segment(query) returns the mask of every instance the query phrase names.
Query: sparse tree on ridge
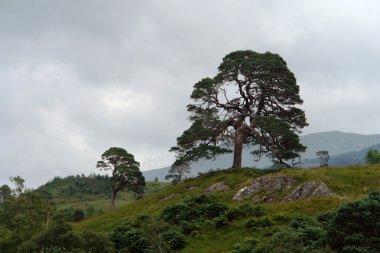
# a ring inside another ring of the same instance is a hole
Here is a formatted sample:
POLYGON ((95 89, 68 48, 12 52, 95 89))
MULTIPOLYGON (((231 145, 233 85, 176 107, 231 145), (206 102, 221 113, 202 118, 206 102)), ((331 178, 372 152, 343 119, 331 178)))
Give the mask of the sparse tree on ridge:
POLYGON ((269 156, 275 162, 289 166, 288 161, 294 162, 306 148, 300 143, 298 134, 303 127, 307 126, 306 118, 303 110, 295 107, 303 103, 299 95, 299 87, 296 83, 296 79, 294 75, 288 68, 286 63, 279 55, 268 52, 263 54, 247 50, 233 52, 225 56, 219 68, 218 74, 212 78, 205 78, 195 84, 191 96, 193 103, 187 106, 192 124, 177 140, 177 145, 169 150, 176 153, 177 162, 189 164, 202 158, 210 159, 227 152, 234 152, 232 168, 239 168, 242 164, 243 145, 254 145, 258 148, 252 153, 257 161, 264 155, 269 156), (228 147, 233 146, 233 151, 228 147))
POLYGON ((175 184, 181 181, 182 180, 184 175, 191 172, 190 171, 191 167, 186 163, 177 163, 175 162, 171 167, 168 172, 168 175, 165 176, 165 180, 167 180, 172 179, 171 183, 175 184))
POLYGON ((141 172, 139 168, 140 164, 135 160, 133 155, 127 152, 125 149, 117 147, 112 147, 106 151, 101 155, 102 160, 97 162, 97 168, 107 171, 111 171, 111 182, 112 194, 111 209, 114 210, 115 208, 115 199, 118 192, 125 189, 135 192, 137 198, 143 198, 144 195, 145 179, 141 172))
POLYGON ((321 151, 317 151, 316 154, 318 158, 319 160, 320 158, 320 167, 328 167, 328 162, 330 158, 328 151, 323 150, 321 151))

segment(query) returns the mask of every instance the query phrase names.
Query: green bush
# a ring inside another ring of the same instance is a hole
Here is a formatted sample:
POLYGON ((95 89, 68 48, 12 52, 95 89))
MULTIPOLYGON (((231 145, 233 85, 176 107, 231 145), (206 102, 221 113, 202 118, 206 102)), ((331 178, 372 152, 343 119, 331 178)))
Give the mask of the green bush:
POLYGON ((261 205, 254 205, 246 203, 238 207, 239 212, 242 217, 250 216, 254 216, 259 217, 265 215, 265 210, 263 206, 261 205))
POLYGON ((227 220, 226 216, 223 216, 216 218, 214 222, 215 228, 219 229, 224 227, 228 226, 228 218, 227 220))
POLYGON ((249 228, 253 229, 269 227, 273 225, 273 224, 269 218, 265 217, 266 218, 251 219, 246 222, 246 227, 249 228))
POLYGON ((226 219, 227 217, 228 221, 231 221, 239 219, 241 217, 241 213, 239 209, 237 208, 230 208, 226 213, 226 219))
POLYGON ((365 252, 371 253, 380 252, 380 192, 371 192, 368 197, 362 200, 347 203, 342 205, 328 223, 328 242, 331 248, 339 252, 350 253, 359 253, 365 252))
POLYGON ((169 206, 165 208, 162 212, 160 217, 166 222, 180 227, 183 233, 188 234, 196 230, 204 224, 207 220, 212 220, 225 214, 228 209, 227 205, 218 201, 214 198, 204 195, 200 195, 187 199, 181 203, 169 206))
POLYGON ((115 249, 119 252, 170 252, 177 251, 185 247, 187 243, 182 233, 169 224, 159 219, 150 217, 143 215, 145 216, 140 216, 133 222, 125 221, 120 227, 116 228, 111 236, 111 239, 115 245, 115 249))
POLYGON ((186 246, 187 244, 187 243, 182 233, 181 233, 176 230, 172 230, 172 229, 163 233, 163 236, 165 240, 168 244, 170 248, 170 249, 175 251, 180 250, 186 246))
POLYGON ((243 239, 243 242, 236 244, 233 248, 232 252, 235 253, 254 253, 255 251, 256 246, 258 242, 255 238, 250 237, 243 239))

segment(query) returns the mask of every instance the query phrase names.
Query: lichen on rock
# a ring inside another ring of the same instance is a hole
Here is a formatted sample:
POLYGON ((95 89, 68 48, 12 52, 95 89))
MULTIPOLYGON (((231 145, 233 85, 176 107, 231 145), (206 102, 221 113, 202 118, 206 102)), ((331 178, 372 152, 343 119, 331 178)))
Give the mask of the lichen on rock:
POLYGON ((294 190, 288 195, 284 198, 283 197, 283 201, 292 201, 300 199, 305 199, 315 197, 322 197, 331 196, 335 195, 333 194, 325 183, 320 181, 310 181, 305 183, 298 187, 294 190))
MULTIPOLYGON (((286 175, 274 175, 272 176, 266 176, 255 179, 251 185, 245 187, 240 190, 234 195, 233 200, 240 201, 247 197, 255 194, 261 191, 271 191, 272 193, 275 191, 285 191, 291 188, 293 184, 297 182, 296 178, 286 175)), ((254 201, 259 201, 255 195, 254 201)))

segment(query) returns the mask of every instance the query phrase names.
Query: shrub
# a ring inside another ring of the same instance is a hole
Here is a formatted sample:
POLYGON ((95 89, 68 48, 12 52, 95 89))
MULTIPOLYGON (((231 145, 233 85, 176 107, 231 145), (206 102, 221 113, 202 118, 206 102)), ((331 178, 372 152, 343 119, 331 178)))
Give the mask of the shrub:
POLYGON ((229 209, 226 213, 226 217, 228 220, 229 221, 238 220, 241 215, 240 210, 236 208, 233 208, 229 209))
POLYGON ((181 203, 169 206, 165 208, 162 212, 160 217, 166 222, 175 225, 179 225, 183 233, 189 234, 196 229, 198 229, 200 224, 204 224, 207 220, 212 220, 223 215, 228 209, 227 205, 219 202, 213 198, 205 195, 201 195, 186 199, 181 203))
POLYGON ((259 217, 264 215, 265 214, 265 210, 263 206, 261 205, 256 205, 252 206, 251 204, 246 203, 242 205, 238 207, 238 209, 242 217, 247 216, 255 216, 259 217))
POLYGON ((218 228, 222 228, 228 226, 228 218, 227 220, 226 216, 223 216, 216 218, 214 222, 215 226, 215 228, 220 229, 218 228))
POLYGON ((163 233, 163 236, 165 240, 168 244, 171 250, 179 250, 185 247, 187 243, 182 233, 181 233, 176 230, 172 230, 172 229, 163 233))
POLYGON ((266 217, 265 218, 251 219, 246 222, 246 227, 249 228, 263 228, 272 226, 272 222, 266 217))
POLYGON ((225 212, 228 208, 227 205, 220 203, 213 203, 209 204, 206 204, 201 207, 201 212, 203 216, 207 219, 212 219, 216 217, 218 217, 225 213, 225 212))
POLYGON ((119 252, 171 252, 179 250, 186 246, 187 243, 182 233, 175 229, 169 224, 159 219, 144 215, 145 216, 140 216, 133 222, 126 221, 119 227, 115 229, 111 237, 111 238, 115 245, 116 250, 119 252))
POLYGON ((380 252, 380 192, 371 192, 367 198, 357 201, 344 204, 337 210, 335 214, 328 223, 328 241, 331 248, 339 252, 350 253, 360 253, 364 252, 369 253, 380 252))
POLYGON ((254 250, 256 246, 258 241, 256 239, 252 237, 247 237, 249 238, 245 238, 243 242, 236 244, 233 248, 232 252, 235 253, 254 253, 254 250))

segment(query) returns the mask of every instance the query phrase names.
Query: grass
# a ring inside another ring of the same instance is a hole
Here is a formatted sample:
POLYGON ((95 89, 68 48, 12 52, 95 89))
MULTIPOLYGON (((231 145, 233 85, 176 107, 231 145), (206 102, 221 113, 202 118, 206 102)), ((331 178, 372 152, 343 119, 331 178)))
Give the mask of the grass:
MULTIPOLYGON (((280 215, 292 215, 297 213, 310 216, 314 216, 327 211, 338 208, 342 203, 364 197, 371 191, 380 189, 380 166, 360 166, 329 168, 305 169, 285 169, 280 171, 266 172, 254 169, 248 169, 213 171, 202 175, 196 178, 190 179, 176 185, 165 187, 141 200, 130 202, 126 201, 124 206, 120 205, 124 202, 119 202, 119 206, 116 210, 86 219, 74 225, 74 229, 78 231, 88 230, 110 234, 124 219, 133 219, 140 215, 158 216, 166 206, 179 202, 188 197, 202 194, 205 189, 214 183, 223 182, 231 188, 227 191, 215 193, 215 195, 230 207, 238 206, 240 204, 232 200, 233 195, 241 188, 248 185, 256 178, 268 174, 283 174, 296 177, 299 185, 306 181, 315 180, 323 181, 337 196, 294 201, 295 202, 276 202, 264 205, 267 218, 274 220, 280 215), (173 194, 177 195, 173 198, 162 202, 162 199, 173 194)), ((180 252, 203 252, 212 253, 229 252, 236 243, 248 236, 254 236, 263 240, 269 236, 277 226, 259 231, 255 231, 245 228, 244 224, 245 220, 239 220, 222 229, 217 229, 211 224, 206 224, 202 231, 189 235, 186 239, 190 244, 180 252)))

